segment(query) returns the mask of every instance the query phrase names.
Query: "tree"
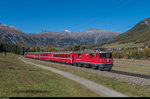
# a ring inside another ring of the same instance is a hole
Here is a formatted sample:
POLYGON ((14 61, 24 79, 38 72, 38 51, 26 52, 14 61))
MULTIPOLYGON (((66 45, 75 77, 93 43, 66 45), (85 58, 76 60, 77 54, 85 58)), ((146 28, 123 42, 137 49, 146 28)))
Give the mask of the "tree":
POLYGON ((35 46, 32 46, 32 52, 36 52, 36 50, 35 46))
POLYGON ((50 46, 46 46, 45 50, 46 52, 50 52, 50 46))
POLYGON ((39 45, 37 45, 36 50, 36 52, 40 52, 40 48, 39 45))
POLYGON ((4 46, 2 41, 0 41, 0 52, 3 52, 4 50, 3 46, 4 46))
POLYGON ((30 52, 29 44, 28 46, 26 43, 25 50, 26 52, 30 52))
POLYGON ((52 46, 50 47, 50 51, 53 51, 51 52, 56 51, 55 47, 53 46, 52 46))
POLYGON ((22 52, 22 44, 19 42, 17 45, 17 54, 21 54, 22 52))

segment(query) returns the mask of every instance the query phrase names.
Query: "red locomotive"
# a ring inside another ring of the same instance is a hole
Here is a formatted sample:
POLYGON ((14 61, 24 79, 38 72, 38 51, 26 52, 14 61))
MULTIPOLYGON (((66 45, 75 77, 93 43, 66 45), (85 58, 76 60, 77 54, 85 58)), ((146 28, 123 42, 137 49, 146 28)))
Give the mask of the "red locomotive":
POLYGON ((64 63, 72 64, 73 65, 83 67, 89 67, 95 69, 103 70, 107 70, 110 71, 113 66, 113 64, 112 51, 111 51, 107 49, 102 48, 98 48, 98 49, 87 50, 75 52, 71 51, 73 52, 26 52, 25 55, 26 58, 31 58, 45 60, 57 62, 64 63))

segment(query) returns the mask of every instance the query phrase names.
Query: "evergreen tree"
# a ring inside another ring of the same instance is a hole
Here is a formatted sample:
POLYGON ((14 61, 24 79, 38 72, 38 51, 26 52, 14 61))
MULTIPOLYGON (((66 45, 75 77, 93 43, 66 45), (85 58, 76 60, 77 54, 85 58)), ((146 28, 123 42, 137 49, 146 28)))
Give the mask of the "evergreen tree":
POLYGON ((4 46, 2 41, 0 41, 0 52, 3 52, 4 50, 3 46, 4 48, 4 46))

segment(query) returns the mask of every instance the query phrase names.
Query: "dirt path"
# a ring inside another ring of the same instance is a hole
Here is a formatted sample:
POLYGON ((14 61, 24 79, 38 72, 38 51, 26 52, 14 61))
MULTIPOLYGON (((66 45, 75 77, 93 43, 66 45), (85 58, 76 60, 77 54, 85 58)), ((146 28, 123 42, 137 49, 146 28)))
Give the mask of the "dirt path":
POLYGON ((30 61, 26 61, 22 59, 21 60, 28 64, 31 64, 41 68, 46 69, 52 72, 57 73, 61 75, 77 82, 85 86, 91 90, 95 92, 101 96, 108 97, 128 97, 120 93, 108 88, 96 83, 83 78, 81 78, 72 74, 62 71, 49 67, 48 67, 41 65, 29 62, 30 61))

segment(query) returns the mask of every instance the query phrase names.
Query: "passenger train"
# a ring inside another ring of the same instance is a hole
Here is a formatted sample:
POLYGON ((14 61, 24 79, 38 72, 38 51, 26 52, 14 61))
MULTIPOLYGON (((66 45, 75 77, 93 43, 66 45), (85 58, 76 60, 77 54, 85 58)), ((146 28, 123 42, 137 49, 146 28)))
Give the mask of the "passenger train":
POLYGON ((110 71, 112 69, 113 65, 112 51, 109 51, 111 50, 104 48, 106 49, 102 48, 97 48, 99 49, 93 49, 81 51, 71 51, 67 52, 69 51, 63 52, 26 52, 25 55, 26 58, 30 58, 44 60, 56 62, 63 63, 71 64, 76 66, 83 67, 87 67, 95 69, 110 71))

